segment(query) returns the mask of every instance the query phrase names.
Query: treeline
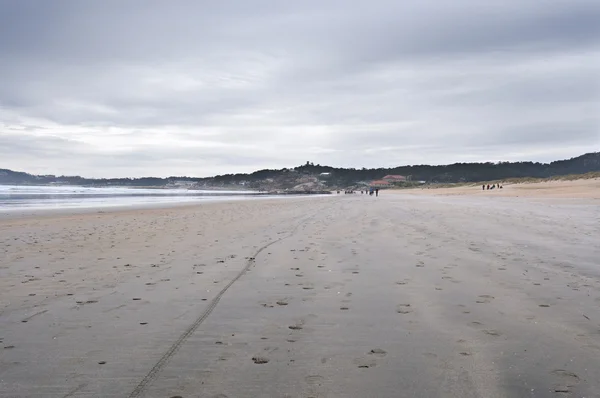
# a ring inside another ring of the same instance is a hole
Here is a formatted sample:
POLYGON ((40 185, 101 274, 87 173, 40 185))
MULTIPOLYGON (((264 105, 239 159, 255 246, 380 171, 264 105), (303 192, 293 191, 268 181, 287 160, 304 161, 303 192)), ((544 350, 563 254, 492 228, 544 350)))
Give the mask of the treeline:
POLYGON ((187 177, 179 177, 159 178, 155 177, 129 178, 90 179, 77 176, 32 175, 27 173, 13 171, 5 169, 0 169, 0 184, 13 185, 37 185, 60 184, 84 186, 132 186, 145 187, 164 186, 173 181, 191 181, 196 182, 201 181, 204 179, 187 177))
POLYGON ((264 169, 249 174, 245 173, 220 175, 208 178, 180 177, 158 178, 153 177, 137 178, 89 179, 77 176, 37 176, 21 172, 0 169, 0 184, 48 184, 53 183, 88 186, 92 185, 99 186, 113 185, 120 186, 164 186, 173 181, 189 181, 209 185, 220 186, 246 182, 251 184, 268 179, 276 179, 288 176, 301 175, 319 175, 323 173, 330 173, 329 177, 322 179, 328 186, 348 186, 362 181, 366 182, 379 179, 389 174, 408 176, 414 181, 438 182, 443 183, 487 181, 524 177, 544 178, 561 175, 586 173, 600 171, 600 152, 586 154, 575 158, 547 163, 532 162, 462 163, 441 166, 419 165, 372 169, 338 168, 310 163, 290 169, 264 169))
POLYGON ((337 168, 329 166, 315 165, 309 162, 305 165, 289 169, 273 170, 267 169, 248 174, 230 174, 213 177, 213 181, 224 184, 238 183, 242 181, 254 182, 268 178, 276 178, 285 173, 293 172, 312 175, 326 173, 330 173, 331 177, 324 180, 330 186, 342 186, 351 185, 361 181, 368 181, 380 179, 389 174, 408 176, 414 181, 438 182, 442 183, 487 181, 511 178, 528 177, 543 178, 561 175, 574 174, 583 174, 589 172, 600 171, 600 152, 584 154, 575 158, 547 163, 532 162, 464 163, 458 163, 440 166, 420 165, 373 169, 337 168))

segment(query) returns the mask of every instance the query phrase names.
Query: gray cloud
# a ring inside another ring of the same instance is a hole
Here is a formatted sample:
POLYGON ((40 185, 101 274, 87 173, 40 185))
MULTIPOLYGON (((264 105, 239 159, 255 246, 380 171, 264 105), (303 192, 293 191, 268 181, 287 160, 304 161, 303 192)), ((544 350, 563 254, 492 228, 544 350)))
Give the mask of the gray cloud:
POLYGON ((64 0, 54 2, 9 0, 0 3, 0 166, 35 172, 108 176, 167 175, 178 174, 201 175, 297 165, 307 160, 340 166, 371 167, 477 160, 552 160, 599 149, 600 74, 600 4, 595 0, 557 0, 539 3, 513 0, 433 2, 379 0, 354 2, 309 0, 302 2, 257 1, 164 1, 147 0, 87 2, 64 0))

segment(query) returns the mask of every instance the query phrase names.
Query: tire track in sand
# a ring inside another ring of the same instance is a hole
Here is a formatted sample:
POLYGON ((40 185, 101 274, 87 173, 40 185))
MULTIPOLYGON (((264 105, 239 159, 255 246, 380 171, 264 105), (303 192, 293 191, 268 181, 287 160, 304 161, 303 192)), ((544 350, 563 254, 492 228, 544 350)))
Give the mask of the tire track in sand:
POLYGON ((146 375, 142 380, 128 396, 130 398, 136 398, 141 396, 152 381, 157 377, 160 372, 167 364, 170 358, 172 358, 183 344, 198 328, 208 317, 214 310, 223 296, 231 287, 238 280, 255 264, 256 257, 263 251, 269 247, 293 236, 297 233, 298 229, 308 221, 316 214, 306 217, 299 222, 293 230, 286 235, 274 240, 259 248, 248 260, 242 269, 215 297, 204 311, 200 315, 171 346, 146 375))

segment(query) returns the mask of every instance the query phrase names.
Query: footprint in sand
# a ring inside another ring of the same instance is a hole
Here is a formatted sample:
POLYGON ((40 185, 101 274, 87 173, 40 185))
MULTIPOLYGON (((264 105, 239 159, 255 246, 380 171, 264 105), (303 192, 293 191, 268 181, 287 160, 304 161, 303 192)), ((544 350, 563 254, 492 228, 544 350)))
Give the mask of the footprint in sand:
POLYGON ((411 305, 409 304, 400 304, 396 306, 396 312, 400 314, 408 314, 412 312, 411 305))
POLYGON ((495 330, 483 330, 484 333, 491 336, 497 337, 501 335, 501 333, 495 330))
POLYGON ((493 296, 489 295, 480 295, 478 300, 476 300, 476 303, 490 303, 494 298, 493 296))
POLYGON ((76 301, 76 304, 80 305, 91 304, 98 303, 98 301, 96 300, 89 300, 85 301, 76 301))
POLYGON ((420 261, 416 264, 416 267, 425 267, 425 266, 424 262, 420 261))
POLYGON ((325 380, 323 376, 317 375, 310 375, 306 377, 305 376, 305 380, 308 384, 315 385, 319 385, 325 380))
POLYGON ((287 301, 283 300, 280 300, 276 302, 277 305, 282 306, 287 306, 289 303, 287 301))
POLYGON ((551 306, 547 304, 540 304, 539 307, 545 308, 549 308, 551 306))
POLYGON ((354 360, 354 364, 359 368, 368 369, 366 368, 371 368, 376 366, 376 360, 372 358, 358 358, 354 360))
POLYGON ((387 353, 385 350, 379 348, 375 348, 370 351, 369 354, 372 355, 379 357, 384 357, 388 354, 387 353))
POLYGON ((341 306, 343 307, 340 307, 340 310, 346 311, 344 310, 349 310, 349 307, 345 306, 341 306))
POLYGON ((558 369, 559 370, 554 370, 550 373, 557 379, 556 383, 554 387, 554 392, 561 393, 570 393, 570 389, 578 384, 581 379, 574 373, 566 370, 558 369))
POLYGON ((256 356, 252 357, 252 359, 255 364, 267 364, 269 361, 269 359, 263 356, 256 356))

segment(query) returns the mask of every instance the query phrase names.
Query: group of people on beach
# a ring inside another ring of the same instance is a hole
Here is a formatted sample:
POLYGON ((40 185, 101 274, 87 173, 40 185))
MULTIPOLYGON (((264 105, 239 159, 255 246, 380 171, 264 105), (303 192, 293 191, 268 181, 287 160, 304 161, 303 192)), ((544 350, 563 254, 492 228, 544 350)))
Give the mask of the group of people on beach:
POLYGON ((503 187, 502 185, 498 183, 499 184, 494 184, 490 186, 490 184, 487 184, 487 187, 485 184, 482 186, 482 190, 492 190, 497 188, 499 189, 503 189, 503 187))
MULTIPOLYGON (((370 196, 375 195, 377 198, 379 191, 379 189, 375 188, 376 189, 371 188, 370 190, 360 190, 361 194, 369 194, 370 196)), ((357 193, 353 190, 348 190, 344 191, 344 194, 353 194, 357 193)), ((340 191, 337 191, 337 194, 340 194, 340 191)))

